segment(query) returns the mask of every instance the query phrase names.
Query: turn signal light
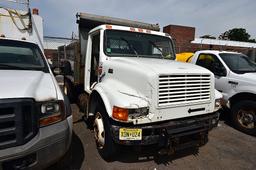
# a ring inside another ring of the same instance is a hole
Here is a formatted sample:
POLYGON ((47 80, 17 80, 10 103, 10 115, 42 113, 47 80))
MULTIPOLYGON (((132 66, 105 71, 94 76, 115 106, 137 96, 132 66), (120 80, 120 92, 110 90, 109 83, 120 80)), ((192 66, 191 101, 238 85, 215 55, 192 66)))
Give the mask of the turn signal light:
POLYGON ((138 29, 139 32, 143 32, 143 29, 139 28, 138 29))
POLYGON ((32 9, 32 14, 37 15, 39 15, 39 9, 35 8, 32 9))
POLYGON ((125 121, 129 120, 128 119, 128 109, 118 107, 114 106, 113 109, 112 115, 113 117, 114 118, 118 120, 125 121))
POLYGON ((131 27, 130 26, 130 31, 135 32, 136 31, 135 28, 131 27))
POLYGON ((112 25, 106 25, 106 29, 112 29, 112 25))
POLYGON ((41 127, 49 125, 55 123, 59 122, 63 120, 63 115, 61 114, 56 114, 58 115, 54 115, 44 118, 40 119, 39 123, 41 127))

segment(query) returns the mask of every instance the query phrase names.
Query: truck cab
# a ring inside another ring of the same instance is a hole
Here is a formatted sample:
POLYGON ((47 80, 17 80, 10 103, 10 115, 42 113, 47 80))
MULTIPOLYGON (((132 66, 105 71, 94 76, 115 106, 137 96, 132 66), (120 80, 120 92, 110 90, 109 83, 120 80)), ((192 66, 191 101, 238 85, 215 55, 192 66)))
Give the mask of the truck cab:
POLYGON ((67 82, 68 87, 72 87, 72 91, 76 93, 80 110, 84 112, 88 123, 93 128, 98 149, 103 158, 110 159, 116 151, 119 145, 137 146, 148 145, 157 145, 161 148, 168 150, 168 153, 186 147, 184 146, 193 147, 193 143, 199 146, 205 144, 207 140, 208 132, 218 124, 218 113, 214 112, 215 106, 214 75, 209 71, 201 67, 190 64, 176 62, 173 44, 171 37, 167 34, 159 32, 159 26, 140 22, 84 13, 77 14, 77 21, 79 28, 79 40, 77 54, 74 61, 74 79, 73 84, 67 82))
POLYGON ((203 67, 209 70, 214 73, 215 77, 215 85, 216 89, 222 92, 224 98, 226 102, 226 106, 231 109, 232 116, 232 120, 236 128, 246 133, 256 135, 256 128, 255 124, 256 116, 255 114, 256 110, 256 74, 256 64, 249 59, 246 55, 236 52, 206 50, 205 50, 196 52, 192 58, 191 62, 195 64, 203 67))
POLYGON ((42 51, 42 47, 40 43, 40 31, 35 34, 35 30, 42 30, 42 17, 28 13, 11 9, 1 9, 0 10, 1 17, 0 24, 0 108, 0 169, 43 169, 51 165, 63 157, 68 150, 71 142, 72 134, 72 117, 71 110, 68 99, 61 91, 57 83, 42 51), (24 29, 17 28, 14 22, 20 23, 19 19, 23 19, 24 29), (32 25, 30 32, 28 28, 29 21, 32 25), (22 18, 19 18, 13 14, 22 15, 22 18), (14 20, 11 19, 10 13, 15 16, 12 16, 14 20), (32 19, 30 22, 30 16, 32 19))

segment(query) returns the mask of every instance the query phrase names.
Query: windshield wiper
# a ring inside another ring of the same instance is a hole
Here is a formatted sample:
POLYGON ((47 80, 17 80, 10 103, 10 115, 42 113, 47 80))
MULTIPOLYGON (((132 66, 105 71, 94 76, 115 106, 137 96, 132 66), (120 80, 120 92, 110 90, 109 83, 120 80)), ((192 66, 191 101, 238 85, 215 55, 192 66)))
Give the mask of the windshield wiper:
POLYGON ((27 67, 24 67, 13 65, 6 64, 0 63, 0 69, 7 69, 11 70, 9 69, 22 70, 32 70, 41 71, 44 69, 42 68, 27 67))
POLYGON ((165 58, 161 49, 153 42, 149 40, 150 45, 151 44, 160 51, 161 55, 163 59, 165 58))
POLYGON ((2 67, 10 69, 17 69, 26 70, 27 68, 17 66, 13 65, 5 64, 0 63, 0 67, 2 67))
POLYGON ((136 56, 136 57, 140 57, 139 56, 136 50, 130 42, 126 39, 122 37, 120 39, 124 41, 128 44, 129 48, 132 49, 132 50, 136 56))

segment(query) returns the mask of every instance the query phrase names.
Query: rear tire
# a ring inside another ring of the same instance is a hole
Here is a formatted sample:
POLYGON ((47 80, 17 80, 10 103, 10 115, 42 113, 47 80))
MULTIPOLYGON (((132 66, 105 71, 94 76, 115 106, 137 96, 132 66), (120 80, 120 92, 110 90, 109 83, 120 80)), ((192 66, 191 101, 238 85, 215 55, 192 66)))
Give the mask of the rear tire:
POLYGON ((231 109, 232 117, 232 121, 235 127, 236 128, 241 131, 247 134, 252 135, 256 135, 256 103, 255 101, 245 100, 244 101, 240 101, 234 104, 231 109))
POLYGON ((111 161, 115 155, 118 149, 118 145, 113 141, 110 129, 110 125, 109 120, 107 116, 106 110, 101 105, 97 105, 96 108, 95 117, 93 126, 94 128, 94 132, 97 148, 99 152, 103 159, 104 159, 107 161, 111 161))

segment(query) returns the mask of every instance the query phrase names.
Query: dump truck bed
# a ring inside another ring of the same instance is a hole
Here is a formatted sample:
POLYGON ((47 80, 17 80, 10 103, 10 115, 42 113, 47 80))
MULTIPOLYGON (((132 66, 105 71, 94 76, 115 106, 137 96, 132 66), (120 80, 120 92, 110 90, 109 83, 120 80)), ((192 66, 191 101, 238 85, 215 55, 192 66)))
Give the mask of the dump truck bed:
POLYGON ((131 20, 118 18, 105 16, 96 15, 92 14, 84 13, 77 13, 77 22, 79 25, 79 27, 82 27, 90 30, 100 25, 107 24, 117 25, 124 26, 140 28, 157 31, 160 31, 160 28, 158 24, 151 24, 137 21, 133 21, 131 20))

